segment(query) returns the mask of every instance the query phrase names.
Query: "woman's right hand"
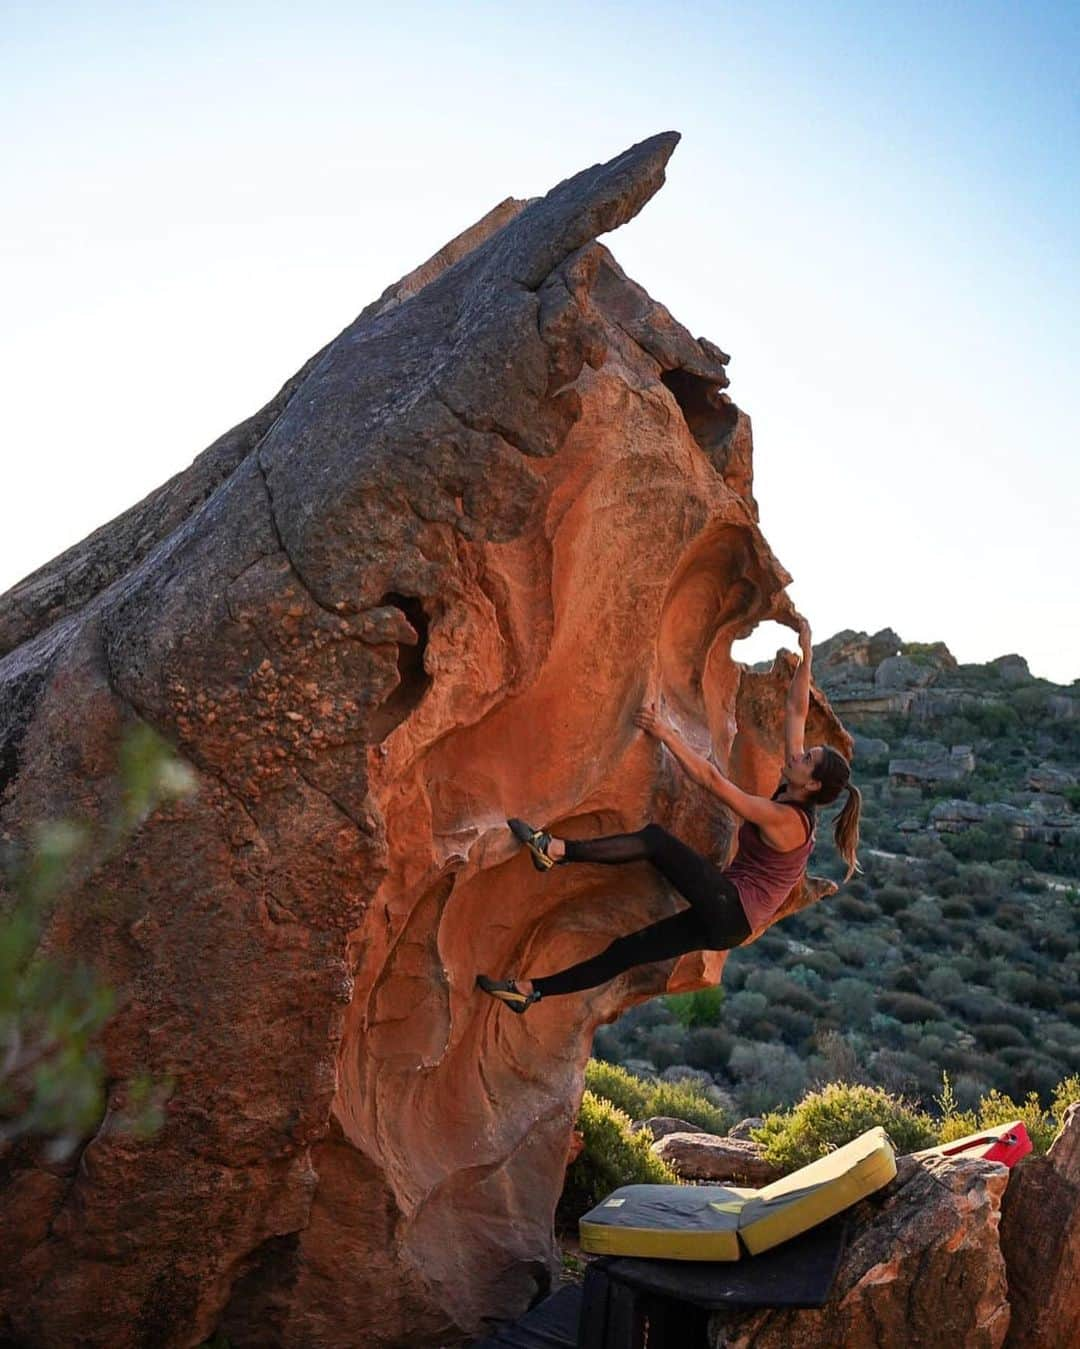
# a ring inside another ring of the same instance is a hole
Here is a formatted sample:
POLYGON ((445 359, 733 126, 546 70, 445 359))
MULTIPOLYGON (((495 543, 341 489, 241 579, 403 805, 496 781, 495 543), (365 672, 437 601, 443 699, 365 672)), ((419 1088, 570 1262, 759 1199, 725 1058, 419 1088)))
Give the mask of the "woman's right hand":
POLYGON ((810 626, 807 620, 800 615, 798 619, 798 635, 801 655, 804 661, 809 662, 812 655, 812 642, 810 626))

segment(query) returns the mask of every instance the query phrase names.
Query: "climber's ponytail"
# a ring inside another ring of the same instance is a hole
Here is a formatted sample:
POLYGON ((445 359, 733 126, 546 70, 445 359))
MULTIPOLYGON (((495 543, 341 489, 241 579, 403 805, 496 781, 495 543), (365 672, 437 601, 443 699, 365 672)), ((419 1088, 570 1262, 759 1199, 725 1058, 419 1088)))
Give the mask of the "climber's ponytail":
POLYGON ((847 882, 853 874, 862 870, 857 861, 856 852, 859 841, 859 825, 861 809, 861 793, 850 781, 847 785, 848 799, 834 823, 834 839, 838 852, 848 868, 842 882, 847 882))
POLYGON ((848 798, 834 824, 834 839, 839 853, 848 868, 843 882, 862 869, 857 863, 856 852, 859 840, 859 825, 861 809, 861 793, 850 781, 850 762, 831 746, 823 746, 823 755, 813 778, 822 785, 812 798, 815 805, 826 805, 836 800, 842 790, 848 790, 848 798))

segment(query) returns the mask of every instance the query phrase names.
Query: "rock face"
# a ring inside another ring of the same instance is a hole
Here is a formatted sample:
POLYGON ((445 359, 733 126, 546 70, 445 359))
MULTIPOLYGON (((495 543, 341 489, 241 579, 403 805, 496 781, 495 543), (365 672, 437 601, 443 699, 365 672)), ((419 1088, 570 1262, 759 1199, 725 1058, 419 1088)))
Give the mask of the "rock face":
POLYGON ((856 1206, 847 1248, 828 1304, 820 1309, 718 1313, 710 1318, 710 1349, 923 1349, 996 1349, 1004 1343, 1010 1320, 1004 1261, 998 1241, 1001 1200, 1009 1175, 1004 1165, 968 1159, 920 1159, 900 1157, 897 1177, 887 1188, 856 1206))
POLYGON ((1006 1345, 1010 1349, 1043 1349, 1080 1344, 1080 1156, 1080 1102, 1067 1110, 1063 1127, 1044 1157, 1029 1156, 1016 1166, 1003 1202, 1000 1234, 1007 1270, 1009 1299, 1013 1313, 1006 1345))
MULTIPOLYGON (((474 990, 476 972, 547 974, 682 906, 650 867, 532 869, 503 824, 515 812, 575 837, 661 822, 721 862, 732 844, 731 819, 630 721, 641 700, 661 696, 672 720, 747 789, 770 794, 778 779, 790 655, 758 674, 732 662, 729 645, 765 619, 792 620, 786 575, 760 534, 752 491, 750 420, 725 395, 727 355, 689 333, 624 273, 596 237, 631 219, 659 187, 677 136, 671 132, 568 179, 538 201, 505 203, 367 309, 256 413, 160 489, 0 599, 0 827, 18 841, 42 818, 105 812, 121 731, 150 722, 196 770, 199 794, 155 811, 126 850, 57 908, 46 940, 89 961, 124 997, 102 1040, 109 1081, 107 1113, 77 1159, 58 1168, 27 1142, 0 1156, 0 1337, 34 1345, 191 1346, 221 1329, 234 1347, 452 1345, 522 1311, 558 1268, 552 1226, 594 1028, 645 998, 718 980, 725 955, 704 952, 637 969, 597 991, 547 1000, 519 1018, 474 990), (122 1131, 125 1080, 140 1069, 177 1080, 163 1129, 141 1143, 122 1131), (94 908, 101 890, 117 899, 107 918, 94 908)), ((824 698, 814 694, 807 741, 851 747, 824 698)), ((811 881, 790 896, 779 918, 831 888, 811 881)))

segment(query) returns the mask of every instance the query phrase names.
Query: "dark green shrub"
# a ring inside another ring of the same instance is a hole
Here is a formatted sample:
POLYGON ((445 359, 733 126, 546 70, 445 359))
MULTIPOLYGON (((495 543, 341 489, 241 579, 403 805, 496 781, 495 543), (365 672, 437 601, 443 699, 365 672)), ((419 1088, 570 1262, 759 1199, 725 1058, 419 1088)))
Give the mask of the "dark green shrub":
POLYGON ((679 1178, 651 1149, 653 1138, 650 1130, 630 1131, 631 1118, 610 1102, 585 1090, 577 1119, 577 1128, 584 1135, 585 1145, 581 1153, 568 1169, 557 1209, 557 1220, 563 1229, 575 1227, 578 1219, 615 1189, 627 1184, 679 1184, 679 1178))
POLYGON ((975 1035, 978 1042, 987 1049, 1003 1049, 1009 1047, 1019 1047, 1027 1044, 1027 1037, 1016 1027, 1009 1024, 998 1024, 990 1023, 977 1026, 975 1030, 975 1035))
POLYGON ((907 908, 916 897, 912 890, 893 884, 886 884, 878 889, 874 896, 875 901, 880 910, 886 914, 893 915, 907 908))
POLYGON ((874 1083, 891 1094, 917 1098, 930 1097, 939 1079, 939 1071, 936 1065, 912 1050, 883 1047, 872 1053, 868 1063, 868 1074, 874 1083))
POLYGON ((974 907, 970 902, 960 899, 953 899, 943 902, 942 911, 944 917, 954 921, 970 919, 974 917, 974 907))
POLYGON ((876 1005, 876 993, 871 984, 861 979, 846 977, 836 981, 831 988, 831 997, 834 1008, 847 1026, 867 1025, 876 1005))
POLYGON ((785 971, 769 968, 753 971, 746 981, 746 989, 763 995, 771 1006, 779 1003, 813 1015, 820 1012, 823 1000, 821 995, 812 991, 785 971))
POLYGON ((783 1040, 787 1043, 797 1048, 813 1034, 816 1023, 815 1017, 805 1012, 789 1007, 779 1005, 771 1008, 769 1018, 777 1027, 783 1040))
POLYGON ((808 1085, 806 1068, 800 1056, 782 1043, 759 1043, 737 1045, 733 1050, 729 1062, 729 1072, 736 1081, 738 1099, 748 1114, 760 1114, 767 1110, 796 1100, 808 1085))
POLYGON ((1034 1022, 1030 1013, 1022 1011, 981 988, 973 987, 967 990, 947 996, 944 1001, 948 1008, 959 1015, 968 1023, 985 1023, 1014 1024, 1029 1034, 1034 1022))
POLYGON ((1032 1055, 1022 1063, 1015 1065, 1014 1090, 1037 1096, 1044 1100, 1050 1100, 1061 1077, 1061 1065, 1041 1055, 1032 1055))
POLYGON ((830 951, 823 950, 799 954, 798 959, 801 966, 815 973, 827 981, 838 976, 843 973, 844 967, 840 959, 830 951))
POLYGON ((736 1042, 734 1036, 724 1029, 716 1027, 699 1027, 689 1032, 684 1039, 684 1061, 691 1066, 712 1071, 725 1068, 732 1050, 736 1042))
POLYGON ((879 911, 877 906, 859 899, 853 895, 841 893, 834 901, 833 906, 834 910, 839 916, 848 921, 860 922, 873 921, 879 917, 879 911))
POLYGON ((923 979, 921 967, 909 963, 897 967, 892 973, 892 984, 896 991, 922 995, 923 979))
POLYGON ((830 1083, 818 1091, 809 1093, 789 1111, 772 1113, 766 1116, 761 1128, 753 1131, 752 1138, 761 1144, 767 1159, 789 1171, 815 1160, 878 1124, 884 1128, 899 1152, 905 1153, 933 1145, 936 1139, 931 1119, 905 1101, 878 1088, 865 1085, 830 1083))
POLYGON ((902 992, 885 992, 878 995, 878 1006, 886 1013, 905 1023, 944 1019, 943 1009, 937 1004, 917 994, 902 992))

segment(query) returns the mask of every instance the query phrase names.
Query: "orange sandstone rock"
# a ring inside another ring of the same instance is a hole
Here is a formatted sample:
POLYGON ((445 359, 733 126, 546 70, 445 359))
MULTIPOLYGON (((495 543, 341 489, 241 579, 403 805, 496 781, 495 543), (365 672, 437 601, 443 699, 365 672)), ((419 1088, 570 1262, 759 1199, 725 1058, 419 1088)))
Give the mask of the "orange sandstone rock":
MULTIPOLYGON (((104 811, 118 733, 133 720, 151 722, 199 774, 199 795, 150 817, 128 848, 57 910, 47 940, 90 961, 128 997, 103 1036, 111 1090, 105 1118, 72 1165, 51 1168, 29 1143, 1 1157, 0 1335, 38 1345, 189 1346, 222 1329, 235 1347, 452 1344, 522 1310, 558 1269, 552 1228, 594 1027, 647 997, 720 979, 725 955, 705 952, 635 970, 597 991, 543 1002, 519 1019, 473 989, 476 971, 547 973, 682 905, 651 868, 533 870, 504 826, 517 813, 573 837, 661 822, 721 862, 732 844, 731 818, 630 722, 642 699, 660 697, 682 733, 752 790, 771 791, 778 779, 788 659, 755 676, 731 660, 730 644, 764 619, 792 620, 786 575, 757 528, 749 421, 725 395, 727 356, 689 333, 622 270, 596 238, 631 218, 658 188, 678 136, 669 132, 561 183, 543 199, 503 205, 373 304, 297 373, 275 399, 148 498, 0 598, 0 746, 2 827, 16 837, 74 805, 104 811), (119 1130, 123 1081, 140 1069, 177 1078, 163 1129, 142 1143, 119 1130), (104 890, 119 902, 103 917, 92 902, 104 890)), ((819 696, 810 734, 848 751, 850 742, 819 696)), ((789 912, 828 888, 812 882, 789 899, 789 912)))

